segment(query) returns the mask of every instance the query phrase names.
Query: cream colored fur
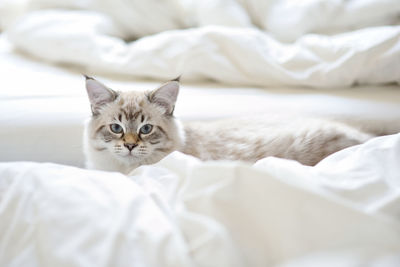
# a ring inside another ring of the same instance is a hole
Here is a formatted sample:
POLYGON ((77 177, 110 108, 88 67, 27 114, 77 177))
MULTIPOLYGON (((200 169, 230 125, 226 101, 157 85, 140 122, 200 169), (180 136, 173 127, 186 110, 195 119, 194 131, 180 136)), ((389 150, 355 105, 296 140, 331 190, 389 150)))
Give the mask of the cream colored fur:
POLYGON ((296 160, 305 165, 314 165, 328 155, 344 148, 364 142, 373 136, 341 123, 315 118, 297 117, 297 118, 282 116, 274 116, 272 117, 262 117, 243 119, 233 119, 209 122, 201 122, 189 123, 185 125, 186 143, 181 152, 193 155, 204 160, 228 159, 229 160, 241 160, 253 162, 265 157, 270 156, 296 160))
MULTIPOLYGON (((151 101, 149 100, 155 91, 147 94, 140 92, 114 92, 88 76, 87 81, 87 88, 92 107, 93 115, 86 123, 84 134, 84 150, 86 158, 86 166, 91 169, 95 169, 127 173, 131 170, 141 165, 155 163, 173 151, 178 147, 182 147, 184 140, 184 135, 182 127, 179 121, 171 115, 172 113, 174 101, 169 104, 170 99, 162 99, 166 95, 160 94, 151 101), (149 124, 154 125, 153 130, 150 134, 142 136, 137 132, 144 124, 149 124), (109 126, 114 123, 119 123, 123 128, 124 134, 116 134, 111 131, 109 126), (128 135, 137 146, 131 151, 123 145, 126 143, 128 135)), ((168 86, 174 89, 175 84, 166 84, 160 89, 169 89, 168 86)), ((167 98, 169 91, 165 91, 167 98)))
POLYGON ((157 162, 173 151, 177 150, 204 160, 240 160, 253 162, 268 156, 273 156, 296 160, 306 165, 314 165, 327 156, 337 151, 353 145, 362 143, 374 136, 339 122, 315 118, 298 118, 279 116, 270 116, 201 122, 188 122, 183 125, 172 115, 180 84, 176 81, 168 82, 152 92, 114 92, 88 76, 86 85, 92 106, 93 116, 86 122, 84 143, 88 168, 112 171, 118 171, 126 174, 138 166, 157 162), (139 131, 143 124, 153 124, 152 141, 145 136, 140 137, 139 131), (124 129, 124 134, 117 135, 111 131, 109 126, 114 123, 119 123, 124 129), (130 152, 128 148, 124 146, 128 135, 137 146, 130 152))

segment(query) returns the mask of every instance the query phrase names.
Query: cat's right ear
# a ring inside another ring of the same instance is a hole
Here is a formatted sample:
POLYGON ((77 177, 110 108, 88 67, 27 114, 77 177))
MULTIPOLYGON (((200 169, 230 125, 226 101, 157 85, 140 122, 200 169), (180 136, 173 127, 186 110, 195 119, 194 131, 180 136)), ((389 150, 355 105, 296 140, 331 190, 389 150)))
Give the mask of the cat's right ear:
POLYGON ((100 108, 104 105, 115 100, 118 94, 114 91, 108 88, 104 85, 98 81, 91 77, 84 75, 86 79, 86 88, 91 105, 91 107, 93 115, 98 115, 99 113, 100 108))

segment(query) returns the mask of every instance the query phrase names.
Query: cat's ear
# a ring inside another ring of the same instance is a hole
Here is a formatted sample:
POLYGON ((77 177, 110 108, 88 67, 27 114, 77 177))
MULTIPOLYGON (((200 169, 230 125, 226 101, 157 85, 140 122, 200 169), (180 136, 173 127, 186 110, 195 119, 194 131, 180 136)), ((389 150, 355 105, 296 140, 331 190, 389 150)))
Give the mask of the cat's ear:
POLYGON ((164 109, 166 115, 172 115, 174 110, 175 105, 179 91, 179 80, 175 79, 164 84, 162 86, 155 90, 151 92, 148 96, 148 98, 150 102, 158 105, 164 109))
POLYGON ((108 88, 104 85, 98 81, 91 77, 84 75, 86 79, 86 88, 91 105, 93 115, 97 115, 99 113, 99 109, 105 104, 111 102, 115 100, 118 94, 114 91, 108 88))

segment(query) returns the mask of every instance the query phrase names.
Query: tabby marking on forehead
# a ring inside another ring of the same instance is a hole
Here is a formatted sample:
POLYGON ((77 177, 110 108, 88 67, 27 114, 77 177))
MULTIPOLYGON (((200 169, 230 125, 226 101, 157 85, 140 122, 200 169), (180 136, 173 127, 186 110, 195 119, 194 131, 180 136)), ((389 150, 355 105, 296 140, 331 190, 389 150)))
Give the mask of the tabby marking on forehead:
POLYGON ((141 110, 134 112, 134 110, 132 109, 122 109, 119 111, 123 114, 124 114, 125 119, 129 121, 130 120, 136 120, 141 113, 142 112, 141 110))
POLYGON ((135 119, 136 120, 141 113, 143 111, 140 110, 132 114, 131 115, 131 119, 135 119))

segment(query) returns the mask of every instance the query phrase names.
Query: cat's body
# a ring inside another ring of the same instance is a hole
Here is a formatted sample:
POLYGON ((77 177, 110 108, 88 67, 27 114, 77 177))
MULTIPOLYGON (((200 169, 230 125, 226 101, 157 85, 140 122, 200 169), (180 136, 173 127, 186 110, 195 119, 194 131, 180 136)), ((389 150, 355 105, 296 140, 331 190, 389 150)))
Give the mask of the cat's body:
POLYGON ((179 81, 172 81, 165 84, 158 89, 149 93, 137 92, 116 92, 108 89, 94 79, 87 77, 87 87, 92 106, 93 116, 87 123, 85 131, 85 151, 88 168, 127 173, 141 165, 156 163, 170 153, 176 150, 206 160, 240 160, 253 162, 268 156, 273 156, 296 160, 306 165, 314 165, 327 156, 341 149, 364 142, 374 136, 339 122, 315 118, 298 118, 278 116, 271 116, 200 122, 190 122, 183 124, 172 115, 179 88, 179 81))
POLYGON ((373 136, 341 123, 317 118, 301 117, 296 118, 283 116, 265 117, 258 117, 202 122, 185 123, 185 145, 179 150, 184 153, 189 154, 204 160, 218 160, 222 159, 254 162, 265 157, 270 156, 296 160, 305 165, 314 165, 327 156, 344 148, 362 143, 369 139, 373 136))

